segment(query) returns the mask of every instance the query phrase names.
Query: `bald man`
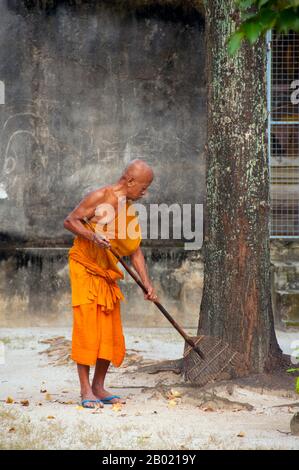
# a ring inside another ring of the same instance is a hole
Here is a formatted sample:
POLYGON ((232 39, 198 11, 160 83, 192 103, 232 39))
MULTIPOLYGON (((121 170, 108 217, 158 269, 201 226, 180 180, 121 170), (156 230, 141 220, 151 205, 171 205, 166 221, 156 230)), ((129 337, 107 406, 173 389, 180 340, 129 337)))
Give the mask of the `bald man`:
POLYGON ((108 249, 111 247, 116 250, 120 256, 130 256, 131 263, 148 291, 143 297, 151 302, 158 299, 148 275, 143 253, 140 246, 141 236, 137 215, 131 209, 132 203, 144 196, 153 179, 153 170, 144 160, 137 159, 130 162, 117 182, 95 190, 86 195, 76 208, 65 218, 64 227, 76 235, 73 245, 69 252, 69 263, 72 292, 73 324, 72 347, 72 358, 77 364, 81 390, 82 406, 90 408, 101 407, 105 404, 126 403, 121 397, 113 395, 104 388, 105 377, 111 361, 115 367, 121 366, 125 353, 125 346, 120 313, 120 301, 124 298, 116 282, 124 276, 117 264, 117 260, 108 249), (95 233, 84 225, 83 221, 86 217, 94 227, 95 233), (94 377, 90 385, 89 373, 91 365, 95 365, 94 377), (135 223, 135 230, 130 235, 128 227, 135 223))

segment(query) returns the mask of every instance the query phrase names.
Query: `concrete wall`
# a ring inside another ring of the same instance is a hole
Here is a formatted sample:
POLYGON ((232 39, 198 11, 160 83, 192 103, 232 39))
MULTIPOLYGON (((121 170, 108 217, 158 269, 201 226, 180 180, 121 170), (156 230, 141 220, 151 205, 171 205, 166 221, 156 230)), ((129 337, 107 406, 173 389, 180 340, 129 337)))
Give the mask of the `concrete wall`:
MULTIPOLYGON (((71 323, 72 315, 68 267, 67 262, 67 248, 35 248, 27 249, 21 248, 17 250, 6 250, 1 252, 0 273, 0 326, 44 326, 67 325, 71 323)), ((162 303, 184 326, 197 326, 198 316, 202 287, 202 264, 199 252, 192 252, 173 247, 157 247, 144 249, 149 270, 162 303)), ((128 326, 165 326, 169 325, 157 308, 150 302, 144 300, 142 291, 127 274, 124 280, 120 282, 120 286, 126 298, 126 302, 122 302, 122 316, 124 323, 128 326)))
POLYGON ((295 327, 299 328, 299 243, 296 241, 287 241, 279 239, 271 241, 272 284, 272 297, 276 326, 282 328, 295 327))
POLYGON ((20 2, 1 2, 0 55, 0 78, 6 84, 6 104, 1 106, 0 126, 1 132, 1 201, 0 206, 1 236, 9 240, 28 241, 38 245, 48 239, 55 244, 70 240, 62 225, 63 218, 89 190, 116 180, 124 166, 133 158, 142 157, 154 166, 156 175, 148 202, 183 203, 203 202, 205 188, 203 151, 205 140, 205 80, 203 22, 199 15, 194 13, 180 19, 174 16, 169 21, 165 12, 159 16, 159 9, 124 12, 96 1, 96 6, 87 5, 75 9, 63 3, 51 14, 15 7, 24 3, 20 2))
MULTIPOLYGON (((0 166, 0 216, 1 222, 0 325, 67 324, 71 319, 70 294, 67 261, 67 250, 73 238, 63 229, 63 219, 89 190, 116 180, 124 166, 133 158, 143 157, 154 167, 156 176, 146 203, 199 203, 204 201, 205 185, 204 145, 206 129, 204 31, 203 19, 194 11, 187 14, 178 9, 152 8, 122 11, 112 2, 96 2, 73 9, 64 1, 53 11, 27 10, 22 0, 0 2, 1 25, 0 30, 0 78, 5 84, 5 105, 0 105, 0 166)), ((201 289, 199 252, 186 252, 173 243, 163 241, 158 246, 148 243, 145 249, 151 274, 163 300, 180 321, 187 325, 197 323, 201 289)), ((160 313, 143 300, 143 296, 130 281, 122 287, 129 300, 123 307, 123 320, 129 324, 163 324, 160 313)))
MULTIPOLYGON (((15 326, 66 325, 71 323, 71 311, 69 276, 67 261, 67 247, 31 248, 21 247, 17 249, 1 249, 0 274, 0 326, 15 326)), ((158 245, 144 248, 149 271, 163 304, 185 327, 197 327, 203 283, 203 265, 201 251, 186 251, 179 247, 158 245)), ((274 240, 271 242, 272 286, 272 296, 276 326, 280 328, 299 327, 299 243, 274 240)), ((167 321, 152 303, 144 301, 142 291, 127 274, 120 284, 127 301, 122 303, 122 316, 126 326, 167 326, 167 321)))

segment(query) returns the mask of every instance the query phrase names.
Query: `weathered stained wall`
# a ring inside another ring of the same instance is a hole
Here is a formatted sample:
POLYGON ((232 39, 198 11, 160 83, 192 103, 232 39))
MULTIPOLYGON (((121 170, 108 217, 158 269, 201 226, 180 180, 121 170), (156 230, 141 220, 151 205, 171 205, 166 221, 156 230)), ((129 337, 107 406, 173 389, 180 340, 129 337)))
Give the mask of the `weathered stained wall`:
POLYGON ((272 292, 272 299, 276 326, 280 328, 286 328, 299 327, 299 244, 296 240, 290 241, 279 239, 271 241, 272 292))
MULTIPOLYGON (((90 2, 73 9, 65 2, 50 12, 24 9, 24 1, 1 1, 0 54, 0 78, 6 85, 6 104, 0 106, 0 143, 1 147, 0 208, 1 228, 0 325, 66 324, 71 320, 70 292, 67 262, 67 249, 73 237, 63 229, 63 219, 88 190, 116 180, 126 163, 137 157, 143 157, 154 167, 156 176, 146 203, 203 203, 205 188, 204 148, 206 123, 205 97, 204 21, 196 10, 187 13, 175 8, 118 9, 113 2, 90 2)), ((158 247, 146 246, 145 251, 151 275, 162 299, 179 320, 189 326, 196 323, 201 292, 200 268, 197 262, 201 252, 185 252, 180 248, 165 242, 158 247)), ((161 315, 128 280, 122 287, 128 300, 123 306, 123 319, 128 324, 166 324, 161 315)))
POLYGON ((24 2, 1 2, 0 54, 0 78, 6 84, 6 104, 1 106, 0 126, 1 132, 1 189, 2 199, 0 205, 1 233, 4 237, 31 241, 38 245, 47 238, 56 243, 70 239, 62 226, 63 218, 89 190, 116 179, 127 162, 140 155, 154 166, 156 175, 148 202, 183 203, 203 202, 205 186, 203 150, 205 138, 205 93, 203 21, 197 12, 179 19, 175 14, 170 21, 164 10, 124 11, 95 1, 96 7, 88 4, 76 9, 62 3, 52 14, 37 10, 16 9, 24 2))
MULTIPOLYGON (((1 253, 0 270, 0 326, 27 326, 66 325, 71 323, 72 315, 67 257, 67 248, 36 248, 26 249, 22 248, 18 250, 7 250, 1 253)), ((202 265, 200 252, 187 252, 180 249, 166 247, 158 249, 146 248, 145 253, 149 270, 162 303, 180 322, 187 326, 195 326, 198 318, 198 308, 202 287, 202 265)), ((144 300, 142 291, 127 274, 124 280, 119 283, 127 301, 121 304, 122 316, 124 323, 131 326, 168 326, 168 322, 151 302, 144 300)))

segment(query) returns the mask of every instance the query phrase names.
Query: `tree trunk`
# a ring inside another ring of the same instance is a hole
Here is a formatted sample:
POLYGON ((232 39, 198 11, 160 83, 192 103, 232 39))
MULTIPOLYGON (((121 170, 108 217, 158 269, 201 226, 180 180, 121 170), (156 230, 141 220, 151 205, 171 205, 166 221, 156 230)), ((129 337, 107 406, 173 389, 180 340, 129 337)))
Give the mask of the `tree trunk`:
POLYGON ((258 373, 276 367, 282 356, 275 334, 271 298, 270 279, 269 213, 270 214, 268 161, 265 141, 267 120, 266 99, 266 60, 265 39, 260 39, 253 47, 245 43, 234 57, 228 57, 226 40, 238 25, 238 13, 234 13, 236 3, 232 0, 206 0, 207 104, 207 192, 205 212, 205 227, 203 251, 204 261, 204 286, 200 314, 198 334, 217 337, 228 343, 232 350, 242 354, 246 373, 258 373))

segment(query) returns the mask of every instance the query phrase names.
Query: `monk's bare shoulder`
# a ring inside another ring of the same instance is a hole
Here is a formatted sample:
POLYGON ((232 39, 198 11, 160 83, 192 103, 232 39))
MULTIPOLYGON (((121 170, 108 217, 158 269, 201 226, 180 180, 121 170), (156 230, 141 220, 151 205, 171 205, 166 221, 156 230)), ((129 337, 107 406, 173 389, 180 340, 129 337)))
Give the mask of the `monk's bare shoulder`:
POLYGON ((88 192, 79 203, 69 215, 70 218, 80 219, 84 217, 91 218, 94 216, 96 207, 102 203, 105 203, 109 192, 109 190, 107 186, 88 192))
POLYGON ((111 185, 107 185, 92 191, 87 194, 86 195, 83 200, 92 200, 96 202, 97 204, 109 201, 113 195, 113 190, 111 185))
POLYGON ((102 187, 97 189, 96 189, 89 192, 84 196, 81 202, 87 201, 90 202, 96 202, 94 203, 102 202, 105 198, 107 191, 106 187, 102 187))

